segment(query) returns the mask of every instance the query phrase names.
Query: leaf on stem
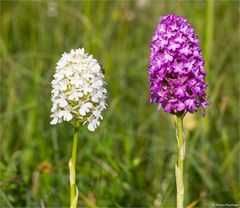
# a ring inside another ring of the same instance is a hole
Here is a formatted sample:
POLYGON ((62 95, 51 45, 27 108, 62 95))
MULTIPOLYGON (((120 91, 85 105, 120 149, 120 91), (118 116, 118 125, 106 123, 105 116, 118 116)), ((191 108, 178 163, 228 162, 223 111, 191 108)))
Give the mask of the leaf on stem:
POLYGON ((69 162, 70 177, 70 183, 71 187, 73 185, 75 185, 75 171, 72 163, 72 159, 70 159, 69 162))
POLYGON ((76 190, 76 193, 73 201, 72 202, 70 207, 73 208, 77 208, 78 196, 78 192, 79 194, 77 186, 75 186, 76 190))
POLYGON ((182 181, 183 177, 182 173, 181 171, 178 167, 176 163, 175 168, 176 180, 177 190, 177 194, 181 196, 185 195, 184 194, 184 192, 183 179, 182 181))

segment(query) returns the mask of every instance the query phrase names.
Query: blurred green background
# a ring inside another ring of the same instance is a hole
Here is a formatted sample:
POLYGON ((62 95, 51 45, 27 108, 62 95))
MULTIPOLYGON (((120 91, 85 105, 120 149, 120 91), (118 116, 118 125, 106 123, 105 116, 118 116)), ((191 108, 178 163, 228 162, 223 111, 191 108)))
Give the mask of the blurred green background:
POLYGON ((206 117, 201 119, 201 112, 186 116, 184 123, 187 139, 187 151, 185 163, 185 189, 186 197, 185 204, 191 207, 212 207, 217 203, 239 203, 239 55, 239 1, 216 1, 214 5, 211 1, 155 1, 141 0, 133 1, 1 1, 1 35, 0 39, 1 59, 1 128, 0 199, 1 207, 67 207, 69 203, 69 188, 68 161, 71 155, 72 137, 72 128, 64 124, 53 126, 49 125, 51 104, 50 96, 52 76, 54 72, 56 62, 64 51, 68 52, 73 48, 83 47, 105 66, 108 95, 108 108, 104 113, 104 119, 95 133, 88 132, 86 127, 81 127, 77 158, 77 184, 80 191, 79 206, 118 207, 175 207, 175 177, 174 166, 176 161, 177 145, 173 120, 173 116, 157 110, 157 105, 149 105, 148 76, 147 68, 148 66, 149 46, 153 32, 161 15, 172 13, 184 16, 194 27, 196 32, 200 37, 200 42, 206 62, 205 67, 208 71, 208 95, 211 105, 207 110, 206 117))

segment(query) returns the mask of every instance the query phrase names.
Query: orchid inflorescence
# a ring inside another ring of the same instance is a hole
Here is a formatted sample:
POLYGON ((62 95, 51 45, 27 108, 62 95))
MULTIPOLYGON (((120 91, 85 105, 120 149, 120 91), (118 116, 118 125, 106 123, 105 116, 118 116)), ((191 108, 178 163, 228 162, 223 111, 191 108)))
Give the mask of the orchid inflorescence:
POLYGON ((205 113, 205 109, 210 104, 205 100, 207 84, 204 81, 206 73, 203 67, 204 63, 198 37, 195 33, 194 30, 187 20, 180 16, 169 14, 171 15, 162 16, 160 21, 156 29, 150 46, 151 54, 149 59, 151 64, 148 66, 150 86, 150 103, 159 103, 158 109, 162 108, 167 112, 175 114, 184 114, 188 112, 192 113, 198 109, 201 105, 203 114, 205 113))
POLYGON ((82 123, 83 124, 88 123, 88 131, 94 131, 100 124, 100 119, 102 119, 101 113, 106 107, 106 94, 107 92, 105 88, 104 76, 102 72, 101 67, 97 60, 90 55, 86 54, 83 49, 78 49, 74 50, 72 49, 70 53, 64 53, 59 61, 57 62, 56 71, 54 75, 54 79, 52 82, 52 101, 53 105, 51 110, 52 114, 51 116, 52 118, 51 124, 54 125, 58 123, 62 123, 64 121, 70 121, 74 124, 82 123))

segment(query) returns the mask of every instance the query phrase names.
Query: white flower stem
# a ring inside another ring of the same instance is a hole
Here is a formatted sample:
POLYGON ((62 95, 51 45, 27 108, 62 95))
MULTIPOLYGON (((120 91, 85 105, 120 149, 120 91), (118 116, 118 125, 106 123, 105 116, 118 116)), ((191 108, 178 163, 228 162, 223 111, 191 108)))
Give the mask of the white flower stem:
POLYGON ((74 208, 77 207, 78 190, 77 189, 75 177, 75 172, 76 156, 77 150, 78 134, 79 130, 78 128, 74 128, 73 146, 72 147, 72 156, 69 162, 70 178, 70 208, 74 208))
POLYGON ((177 208, 183 208, 184 202, 184 187, 183 174, 183 170, 185 153, 185 149, 186 141, 184 137, 183 126, 183 116, 176 116, 176 130, 178 146, 178 161, 175 167, 176 180, 177 194, 177 208))

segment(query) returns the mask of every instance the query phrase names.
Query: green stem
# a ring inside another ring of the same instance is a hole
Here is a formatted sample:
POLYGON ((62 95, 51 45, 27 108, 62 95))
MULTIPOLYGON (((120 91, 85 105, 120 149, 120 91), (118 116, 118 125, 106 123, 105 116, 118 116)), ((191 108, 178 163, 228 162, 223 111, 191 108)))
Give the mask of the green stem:
POLYGON ((70 192, 70 208, 74 207, 74 205, 72 205, 76 203, 73 203, 75 198, 76 192, 76 188, 75 171, 76 158, 77 150, 78 134, 78 128, 75 128, 74 133, 73 142, 72 151, 72 155, 71 159, 69 163, 70 175, 70 187, 71 191, 70 192))
POLYGON ((186 142, 184 138, 183 125, 183 116, 176 116, 176 130, 178 146, 178 161, 176 166, 175 167, 176 177, 177 195, 177 208, 183 208, 184 198, 184 186, 183 175, 185 151, 185 148, 186 142))

